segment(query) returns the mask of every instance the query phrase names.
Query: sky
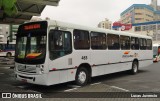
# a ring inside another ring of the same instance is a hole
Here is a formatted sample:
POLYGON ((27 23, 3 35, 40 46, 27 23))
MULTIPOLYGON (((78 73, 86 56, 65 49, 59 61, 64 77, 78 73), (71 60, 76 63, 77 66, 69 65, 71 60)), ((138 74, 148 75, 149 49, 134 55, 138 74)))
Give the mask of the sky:
MULTIPOLYGON (((101 21, 105 20, 105 18, 107 18, 111 21, 114 22, 119 20, 120 18, 120 13, 129 7, 133 4, 150 4, 151 2, 151 0, 60 0, 59 5, 55 7, 53 6, 47 6, 43 11, 41 15, 41 18, 44 19, 47 17, 48 17, 52 20, 56 20, 66 22, 82 25, 93 27, 97 27, 98 23, 101 21)), ((158 0, 158 5, 160 5, 160 3, 158 0)))

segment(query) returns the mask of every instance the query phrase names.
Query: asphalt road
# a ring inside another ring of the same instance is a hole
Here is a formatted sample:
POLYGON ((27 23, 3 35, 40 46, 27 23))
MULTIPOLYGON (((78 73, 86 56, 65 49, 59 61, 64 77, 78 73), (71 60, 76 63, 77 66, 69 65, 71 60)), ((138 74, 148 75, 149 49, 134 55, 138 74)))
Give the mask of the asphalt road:
MULTIPOLYGON (((154 101, 160 101, 160 99, 158 98, 146 98, 148 99, 140 98, 135 98, 137 99, 129 98, 106 98, 104 94, 108 92, 123 92, 121 93, 128 92, 160 92, 160 61, 159 63, 155 63, 147 67, 140 69, 139 73, 135 75, 131 75, 127 72, 123 72, 106 75, 93 78, 91 83, 84 87, 79 87, 75 85, 74 86, 74 82, 65 83, 46 87, 47 86, 42 86, 30 84, 23 83, 15 80, 14 75, 13 69, 11 69, 6 65, 0 65, 0 92, 29 92, 40 93, 44 95, 44 96, 48 98, 53 98, 51 99, 45 99, 48 100, 56 100, 60 101, 64 100, 69 101, 69 100, 78 101, 83 99, 81 98, 76 98, 77 96, 84 97, 84 94, 88 94, 92 95, 92 98, 88 99, 87 97, 85 100, 90 101, 104 100, 111 101, 154 101), (54 96, 58 93, 59 98, 58 98, 54 96), (59 94, 58 92, 63 92, 61 93, 59 94), (95 97, 93 96, 97 97, 99 98, 93 98, 95 97), (83 92, 84 93, 79 93, 79 92, 83 92), (68 92, 66 93, 62 93, 64 92, 68 92), (95 92, 97 93, 92 93, 95 92), (104 93, 101 92, 106 92, 104 93)), ((23 99, 24 101, 28 101, 33 100, 33 99, 23 99)), ((43 99, 34 99, 35 100, 40 101, 43 99)))

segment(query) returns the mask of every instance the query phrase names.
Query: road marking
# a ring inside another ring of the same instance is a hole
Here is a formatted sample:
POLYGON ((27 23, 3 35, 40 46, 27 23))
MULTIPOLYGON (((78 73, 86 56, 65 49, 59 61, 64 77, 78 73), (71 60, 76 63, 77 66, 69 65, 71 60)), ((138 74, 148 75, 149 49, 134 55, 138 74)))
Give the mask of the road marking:
POLYGON ((24 89, 28 87, 29 86, 23 85, 25 86, 16 86, 19 88, 24 89))
POLYGON ((101 82, 96 83, 91 84, 89 85, 94 85, 101 84, 101 82))
POLYGON ((76 88, 80 88, 82 86, 72 85, 66 85, 69 87, 76 88))
POLYGON ((124 89, 116 86, 112 86, 110 87, 118 89, 128 92, 129 90, 124 89))
POLYGON ((71 89, 63 90, 66 92, 78 89, 76 88, 71 89))

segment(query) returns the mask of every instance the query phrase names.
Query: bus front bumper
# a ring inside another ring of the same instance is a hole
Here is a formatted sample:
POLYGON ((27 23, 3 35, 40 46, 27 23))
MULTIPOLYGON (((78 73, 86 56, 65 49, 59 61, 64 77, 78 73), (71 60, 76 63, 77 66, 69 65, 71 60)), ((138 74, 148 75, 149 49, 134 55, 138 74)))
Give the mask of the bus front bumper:
POLYGON ((24 74, 17 72, 15 72, 16 76, 15 74, 16 80, 18 80, 26 83, 30 83, 40 85, 48 85, 47 82, 47 74, 42 74, 36 75, 38 74, 34 75, 30 75, 24 74))

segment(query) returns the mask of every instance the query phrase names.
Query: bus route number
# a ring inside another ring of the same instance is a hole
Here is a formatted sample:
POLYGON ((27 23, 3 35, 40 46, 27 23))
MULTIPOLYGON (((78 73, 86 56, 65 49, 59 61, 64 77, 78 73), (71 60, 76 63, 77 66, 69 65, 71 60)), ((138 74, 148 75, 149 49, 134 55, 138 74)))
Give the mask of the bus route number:
POLYGON ((89 58, 86 56, 82 56, 81 60, 82 59, 83 60, 87 60, 89 58))

